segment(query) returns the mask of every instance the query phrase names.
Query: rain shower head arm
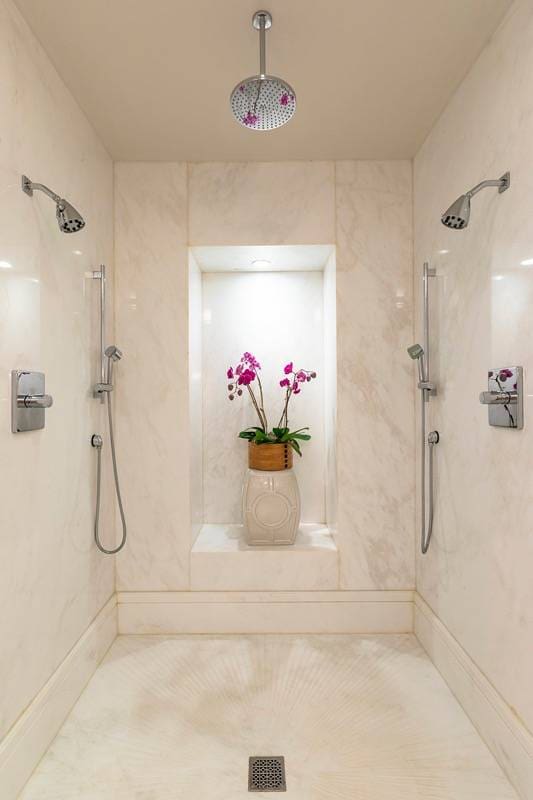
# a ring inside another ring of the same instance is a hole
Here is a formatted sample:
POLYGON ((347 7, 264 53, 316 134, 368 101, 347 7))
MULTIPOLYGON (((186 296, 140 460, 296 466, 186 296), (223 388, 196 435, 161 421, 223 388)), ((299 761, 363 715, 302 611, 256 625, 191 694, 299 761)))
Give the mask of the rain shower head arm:
POLYGON ((489 187, 499 187, 499 193, 502 193, 508 189, 510 185, 510 173, 508 172, 496 180, 486 180, 479 183, 466 193, 466 196, 471 197, 473 196, 483 189, 489 187))
POLYGON ((259 31, 260 37, 260 77, 262 78, 266 77, 266 30, 270 28, 272 24, 272 17, 270 13, 266 11, 259 11, 254 13, 252 21, 253 27, 259 31))
POLYGON ((51 190, 46 186, 42 184, 32 182, 27 176, 23 175, 22 178, 22 188, 24 192, 30 196, 32 196, 35 190, 41 191, 57 203, 62 203, 63 199, 58 195, 51 190))
POLYGON ((260 24, 260 74, 263 78, 266 74, 266 35, 265 22, 264 17, 261 17, 260 24))

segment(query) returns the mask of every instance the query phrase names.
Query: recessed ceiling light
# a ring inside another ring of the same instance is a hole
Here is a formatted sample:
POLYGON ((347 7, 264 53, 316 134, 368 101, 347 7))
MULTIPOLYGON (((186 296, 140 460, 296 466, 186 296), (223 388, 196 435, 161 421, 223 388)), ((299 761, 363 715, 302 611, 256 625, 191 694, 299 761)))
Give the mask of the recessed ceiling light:
POLYGON ((81 250, 73 250, 73 254, 78 256, 83 254, 81 250))
POLYGON ((533 264, 533 258, 527 258, 529 259, 525 259, 520 262, 521 266, 532 266, 533 264))
POLYGON ((271 265, 271 261, 264 259, 257 259, 252 261, 251 266, 256 269, 268 269, 271 265))
POLYGON ((0 260, 0 268, 3 269, 9 269, 13 268, 13 265, 9 262, 4 260, 0 260))
POLYGON ((445 249, 442 249, 438 251, 438 253, 444 255, 449 253, 449 250, 445 249))
POLYGON ((493 278, 493 280, 498 281, 505 279, 503 275, 494 275, 493 278))

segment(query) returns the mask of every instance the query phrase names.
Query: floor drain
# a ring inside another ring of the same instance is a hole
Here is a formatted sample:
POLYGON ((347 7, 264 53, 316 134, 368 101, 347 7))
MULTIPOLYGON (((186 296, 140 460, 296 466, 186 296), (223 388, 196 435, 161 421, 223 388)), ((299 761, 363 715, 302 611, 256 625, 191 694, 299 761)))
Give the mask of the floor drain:
POLYGON ((253 792, 279 792, 286 791, 285 765, 283 756, 270 756, 268 757, 249 757, 249 766, 248 791, 253 792))

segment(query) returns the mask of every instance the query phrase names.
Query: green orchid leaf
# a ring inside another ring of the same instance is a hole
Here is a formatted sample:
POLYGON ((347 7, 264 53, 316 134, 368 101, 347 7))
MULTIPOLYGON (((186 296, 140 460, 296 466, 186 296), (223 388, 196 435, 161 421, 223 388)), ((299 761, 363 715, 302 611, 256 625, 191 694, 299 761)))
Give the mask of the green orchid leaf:
POLYGON ((280 438, 284 436, 290 430, 287 428, 273 428, 273 432, 277 438, 280 438))
POLYGON ((294 440, 291 440, 290 443, 291 446, 301 458, 302 454, 298 442, 294 440))

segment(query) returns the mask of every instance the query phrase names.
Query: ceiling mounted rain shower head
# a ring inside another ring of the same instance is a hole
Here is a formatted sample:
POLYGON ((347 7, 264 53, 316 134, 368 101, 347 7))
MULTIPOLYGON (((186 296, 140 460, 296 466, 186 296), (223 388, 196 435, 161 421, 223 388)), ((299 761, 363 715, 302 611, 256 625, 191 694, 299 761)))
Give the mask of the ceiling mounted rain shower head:
POLYGON ((239 82, 232 91, 230 99, 231 108, 236 120, 243 126, 253 130, 267 131, 283 126, 291 119, 295 112, 296 106, 296 94, 290 85, 278 77, 266 75, 266 32, 272 25, 272 15, 267 11, 257 11, 254 15, 252 21, 253 27, 260 32, 260 74, 256 75, 239 82))
POLYGON ((72 233, 77 232, 85 226, 85 222, 81 214, 67 201, 55 193, 46 186, 39 183, 34 183, 26 176, 22 176, 22 190, 31 197, 35 190, 42 191, 56 203, 56 216, 60 230, 65 233, 72 233))
POLYGON ((460 196, 448 209, 441 217, 441 221, 446 227, 457 230, 467 227, 470 218, 471 202, 471 197, 478 193, 481 189, 491 186, 497 186, 500 194, 508 189, 510 185, 510 173, 506 172, 499 180, 489 180, 481 182, 465 194, 460 196))

